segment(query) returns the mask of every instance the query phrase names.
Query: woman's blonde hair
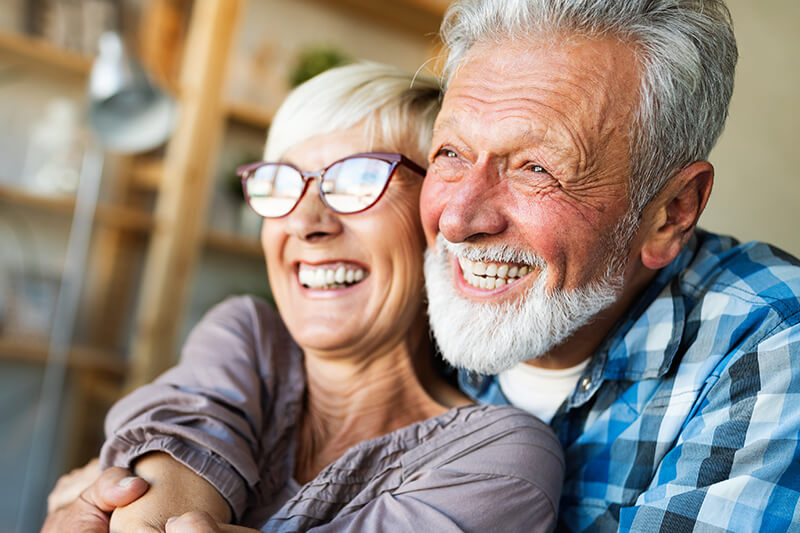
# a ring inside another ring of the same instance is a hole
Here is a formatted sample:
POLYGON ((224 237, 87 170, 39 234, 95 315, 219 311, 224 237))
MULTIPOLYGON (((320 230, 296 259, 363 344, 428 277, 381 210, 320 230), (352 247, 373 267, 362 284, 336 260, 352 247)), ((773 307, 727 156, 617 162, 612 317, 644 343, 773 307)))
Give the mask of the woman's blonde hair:
POLYGON ((278 110, 271 125, 265 150, 265 160, 280 160, 288 149, 312 137, 351 127, 365 120, 370 140, 380 139, 380 149, 399 152, 413 150, 408 156, 414 158, 424 157, 429 147, 434 121, 441 102, 441 90, 438 80, 424 75, 413 75, 395 67, 373 63, 359 63, 330 69, 300 85, 289 94, 278 110))

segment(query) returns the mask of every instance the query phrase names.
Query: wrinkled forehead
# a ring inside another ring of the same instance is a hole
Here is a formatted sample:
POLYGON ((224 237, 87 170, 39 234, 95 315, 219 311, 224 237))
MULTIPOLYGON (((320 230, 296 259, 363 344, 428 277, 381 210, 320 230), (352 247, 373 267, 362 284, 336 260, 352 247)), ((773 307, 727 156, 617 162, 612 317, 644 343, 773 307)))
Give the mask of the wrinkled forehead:
MULTIPOLYGON (((446 92, 437 124, 439 128, 460 116, 466 118, 475 114, 489 118, 527 119, 526 112, 535 112, 556 128, 560 122, 573 129, 580 128, 599 132, 610 129, 630 127, 638 100, 640 81, 635 52, 631 46, 613 38, 573 38, 556 42, 539 40, 509 41, 498 43, 479 43, 472 47, 453 76, 446 92)), ((530 126, 535 129, 549 128, 547 122, 530 126)))

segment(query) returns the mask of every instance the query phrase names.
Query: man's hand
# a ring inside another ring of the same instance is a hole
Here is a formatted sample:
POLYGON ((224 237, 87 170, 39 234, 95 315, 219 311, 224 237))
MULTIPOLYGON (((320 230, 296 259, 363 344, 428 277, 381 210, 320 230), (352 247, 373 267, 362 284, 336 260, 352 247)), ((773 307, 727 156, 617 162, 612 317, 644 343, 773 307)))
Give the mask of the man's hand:
POLYGON ((61 507, 71 503, 77 499, 83 491, 87 489, 100 476, 101 472, 98 458, 94 458, 84 466, 73 470, 67 474, 60 477, 54 488, 48 496, 47 505, 48 515, 61 507))
POLYGON ((138 477, 133 476, 130 471, 117 467, 113 467, 105 471, 71 503, 50 512, 45 522, 41 533, 109 533, 109 515, 115 508, 127 505, 139 498, 147 491, 148 485, 146 481, 138 477))

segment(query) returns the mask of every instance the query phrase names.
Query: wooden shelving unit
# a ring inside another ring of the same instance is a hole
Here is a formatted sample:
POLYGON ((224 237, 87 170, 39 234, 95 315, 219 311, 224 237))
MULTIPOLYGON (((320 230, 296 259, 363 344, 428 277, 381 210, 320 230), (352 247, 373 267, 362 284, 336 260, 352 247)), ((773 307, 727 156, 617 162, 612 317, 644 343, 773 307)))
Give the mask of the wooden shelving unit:
POLYGON ((260 242, 256 239, 235 234, 217 231, 207 231, 204 236, 204 244, 209 248, 255 258, 262 259, 264 254, 260 242))
MULTIPOLYGON (((69 215, 74 211, 75 203, 74 197, 68 196, 58 196, 42 195, 11 187, 0 185, 0 202, 24 206, 35 209, 69 215)), ((146 233, 152 230, 154 226, 153 218, 151 214, 137 209, 121 205, 108 205, 101 204, 97 206, 96 217, 97 222, 122 229, 146 233)))
MULTIPOLYGON (((74 52, 62 49, 41 38, 0 29, 0 54, 18 58, 31 64, 36 64, 49 68, 54 68, 63 72, 87 78, 91 70, 93 58, 74 52)), ((260 107, 247 102, 228 101, 223 106, 224 114, 229 119, 256 127, 267 128, 271 120, 274 110, 260 107)), ((149 175, 151 182, 154 175, 151 171, 149 175)))
POLYGON ((0 51, 19 57, 20 59, 83 76, 88 75, 91 69, 92 58, 73 52, 61 49, 40 38, 28 36, 23 34, 0 30, 0 51))
MULTIPOLYGON (((101 372, 116 378, 123 378, 127 367, 125 363, 118 354, 113 353, 86 346, 73 346, 69 353, 67 364, 71 370, 101 372)), ((44 364, 48 358, 49 346, 47 339, 35 338, 20 338, 8 335, 0 335, 0 357, 4 359, 30 363, 44 364)))
MULTIPOLYGON (((50 68, 54 68, 83 77, 87 77, 91 69, 92 58, 56 47, 43 39, 0 29, 0 53, 50 68)), ((73 213, 75 202, 70 196, 42 195, 0 184, 0 202, 8 202, 54 212, 68 214, 73 213)), ((148 232, 154 229, 155 224, 153 214, 122 205, 101 205, 97 209, 97 221, 130 230, 148 232)), ((227 102, 222 106, 226 118, 258 128, 267 128, 274 112, 246 102, 227 102)), ((158 189, 164 170, 163 160, 152 158, 136 165, 130 172, 131 181, 138 187, 151 190, 158 189)), ((260 255, 260 246, 255 240, 235 235, 224 235, 211 231, 204 240, 209 246, 247 255, 253 255, 256 249, 260 255)))
MULTIPOLYGON (((75 346, 70 354, 71 368, 79 369, 111 367, 110 372, 132 378, 130 385, 149 381, 170 363, 194 266, 203 248, 261 261, 264 255, 257 238, 212 230, 205 226, 207 205, 213 182, 213 168, 227 120, 263 131, 268 128, 275 110, 225 98, 224 81, 238 18, 248 0, 149 0, 145 5, 160 4, 158 12, 186 21, 180 80, 171 85, 179 104, 178 125, 163 152, 128 158, 115 170, 114 183, 121 182, 121 193, 108 195, 113 199, 98 206, 95 219, 97 223, 92 273, 89 319, 102 323, 108 332, 89 340, 101 346, 119 346, 113 340, 134 308, 136 314, 128 370, 119 355, 97 348, 75 346), (152 211, 137 206, 156 204, 152 211), (150 247, 144 253, 142 243, 150 247)), ((91 57, 58 48, 42 39, 0 29, 0 60, 4 66, 16 69, 31 68, 78 86, 86 83, 93 62, 91 57)), ((403 30, 426 39, 435 32, 449 0, 312 0, 318 4, 332 6, 367 23, 403 30)), ((69 216, 74 211, 75 199, 69 196, 46 196, 0 184, 0 206, 11 204, 69 216)), ((0 356, 18 357, 30 361, 43 361, 47 344, 34 340, 16 340, 0 336, 0 356)), ((159 50, 159 40, 150 41, 150 49, 159 50)))
POLYGON ((270 110, 245 102, 227 102, 225 108, 225 112, 228 119, 259 128, 267 129, 268 128, 274 114, 274 110, 270 110))

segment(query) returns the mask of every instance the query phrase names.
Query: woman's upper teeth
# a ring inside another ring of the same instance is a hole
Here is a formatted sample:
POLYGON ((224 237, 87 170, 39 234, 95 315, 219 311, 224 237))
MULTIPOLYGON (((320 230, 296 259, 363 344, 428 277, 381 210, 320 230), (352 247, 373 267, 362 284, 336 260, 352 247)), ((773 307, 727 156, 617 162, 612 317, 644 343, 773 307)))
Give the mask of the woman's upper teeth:
POLYGON ((298 270, 298 279, 301 284, 310 288, 341 288, 361 281, 367 276, 368 272, 363 268, 352 265, 318 265, 314 266, 301 263, 298 270))
POLYGON ((534 269, 526 265, 502 263, 473 261, 460 256, 458 259, 465 281, 474 287, 488 289, 493 289, 504 285, 511 282, 515 278, 520 278, 526 275, 534 269))

